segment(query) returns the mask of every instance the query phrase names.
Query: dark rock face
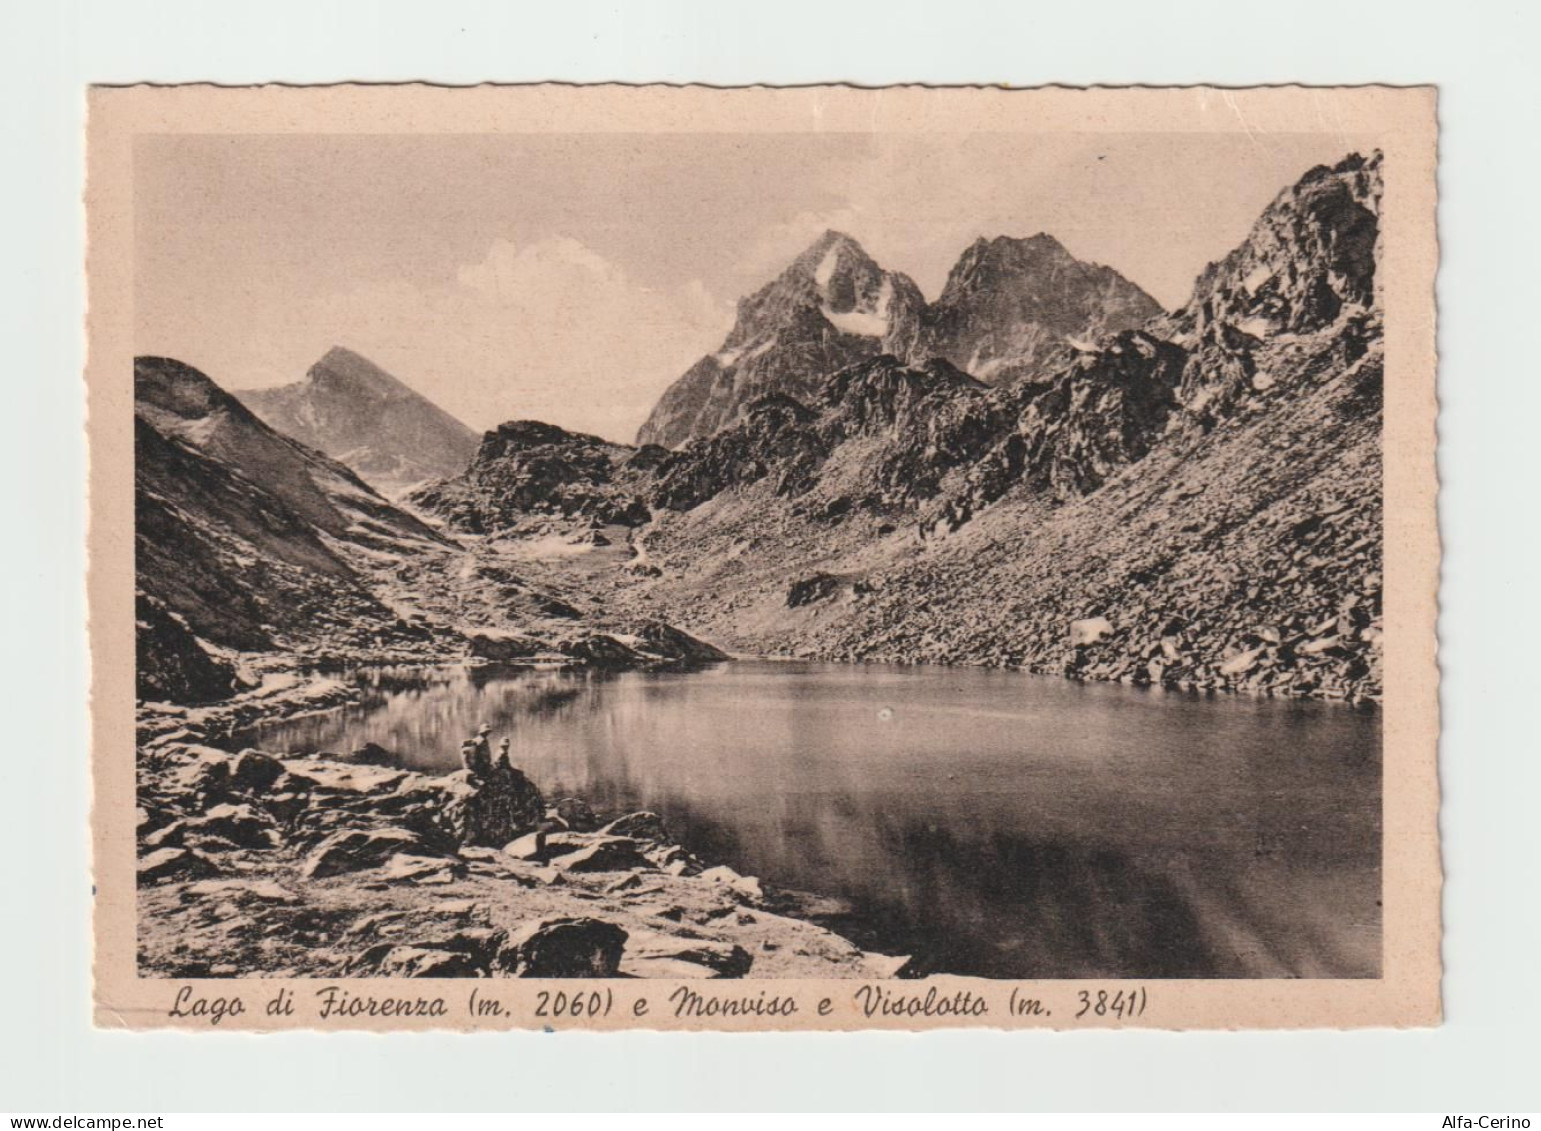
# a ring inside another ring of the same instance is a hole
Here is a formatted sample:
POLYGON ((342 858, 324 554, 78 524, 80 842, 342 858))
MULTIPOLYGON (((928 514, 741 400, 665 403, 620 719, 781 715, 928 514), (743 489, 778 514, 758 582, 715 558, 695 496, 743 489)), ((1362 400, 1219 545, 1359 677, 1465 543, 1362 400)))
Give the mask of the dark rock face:
POLYGON ((136 673, 138 698, 147 701, 175 702, 192 705, 213 702, 228 697, 237 686, 233 666, 210 655, 181 621, 172 616, 156 601, 140 593, 136 598, 136 673))
POLYGON ((862 459, 841 459, 840 490, 878 508, 906 507, 935 496, 948 474, 977 460, 1010 420, 1001 410, 1000 399, 982 384, 944 360, 934 358, 920 365, 904 365, 887 355, 834 374, 823 388, 820 404, 824 411, 818 426, 827 448, 833 451, 847 444, 864 452, 862 459))
POLYGON ((442 780, 453 783, 454 791, 443 805, 442 822, 455 842, 462 845, 501 846, 536 828, 544 815, 547 806, 539 790, 520 770, 496 765, 490 773, 472 779, 461 773, 442 780))
POLYGON ((512 934, 495 960, 495 970, 505 975, 536 978, 603 978, 616 976, 628 936, 624 929, 612 923, 590 918, 556 917, 535 922, 512 934))
POLYGON ((738 423, 706 439, 695 441, 659 464, 649 498, 655 506, 685 511, 733 486, 755 482, 774 473, 777 495, 801 493, 809 487, 828 450, 812 427, 817 415, 803 404, 783 394, 773 394, 748 403, 738 423))
POLYGON ((1119 470, 1143 457, 1161 436, 1172 413, 1178 409, 1177 389, 1186 358, 1182 350, 1139 330, 1120 334, 1095 353, 1078 355, 1042 392, 1027 401, 1014 435, 1020 438, 1025 472, 1033 484, 1048 489, 1061 499, 1089 494, 1119 470))
POLYGON ((1198 336, 1215 323, 1224 323, 1258 340, 1282 332, 1309 333, 1334 323, 1347 306, 1370 307, 1374 301, 1379 202, 1383 186, 1381 156, 1377 153, 1368 158, 1354 154, 1333 167, 1317 166, 1277 197, 1254 226, 1246 241, 1219 263, 1209 265, 1197 281, 1191 301, 1170 317, 1171 334, 1198 336))
POLYGON ((796 608, 827 599, 838 592, 841 584, 840 579, 828 573, 816 573, 810 576, 799 579, 790 585, 787 592, 786 603, 789 608, 796 608))
POLYGON ((509 529, 532 515, 585 516, 600 522, 638 526, 650 516, 632 482, 647 476, 652 456, 634 459, 637 453, 628 447, 532 420, 507 423, 486 434, 469 467, 458 477, 429 484, 408 496, 413 503, 443 516, 452 526, 479 534, 509 529))
POLYGON ((311 368, 303 380, 281 387, 237 392, 238 398, 272 428, 342 462, 378 489, 392 495, 428 480, 454 475, 463 470, 476 450, 477 436, 471 429, 362 356, 335 346, 311 368))
POLYGON ((952 270, 940 298, 926 310, 918 355, 941 357, 982 380, 998 383, 1033 377, 1069 343, 1092 344, 1110 333, 1136 328, 1162 312, 1155 300, 1111 268, 1079 261, 1051 236, 1043 233, 1024 239, 979 239, 967 249, 952 270))

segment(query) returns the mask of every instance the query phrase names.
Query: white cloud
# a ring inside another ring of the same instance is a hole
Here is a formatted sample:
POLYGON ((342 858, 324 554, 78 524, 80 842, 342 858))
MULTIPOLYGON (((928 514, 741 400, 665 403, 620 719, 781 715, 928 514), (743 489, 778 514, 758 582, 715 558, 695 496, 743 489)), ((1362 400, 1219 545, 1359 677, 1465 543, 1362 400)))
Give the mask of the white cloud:
POLYGON ((331 300, 323 316, 340 343, 365 354, 471 425, 484 429, 509 419, 534 418, 628 442, 662 392, 699 357, 717 346, 732 324, 733 305, 716 299, 698 280, 668 291, 645 287, 581 241, 554 236, 522 247, 499 238, 478 262, 462 265, 452 283, 426 289, 399 282, 357 290, 331 300))

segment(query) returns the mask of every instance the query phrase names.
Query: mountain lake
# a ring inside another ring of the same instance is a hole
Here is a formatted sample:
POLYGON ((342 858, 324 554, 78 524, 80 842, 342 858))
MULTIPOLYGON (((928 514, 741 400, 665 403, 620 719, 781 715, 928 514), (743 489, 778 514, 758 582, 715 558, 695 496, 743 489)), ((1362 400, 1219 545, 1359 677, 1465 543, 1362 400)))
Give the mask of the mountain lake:
POLYGON ((913 956, 912 971, 1017 978, 1377 977, 1381 962, 1381 720, 1379 712, 1330 703, 1192 694, 968 668, 742 661, 690 672, 553 672, 489 668, 365 669, 346 673, 364 689, 364 703, 340 711, 265 725, 240 736, 239 743, 279 753, 344 751, 377 742, 410 768, 440 773, 459 768, 459 744, 485 721, 550 800, 577 795, 604 813, 655 810, 690 851, 781 888, 825 896, 820 920, 868 949, 913 956))

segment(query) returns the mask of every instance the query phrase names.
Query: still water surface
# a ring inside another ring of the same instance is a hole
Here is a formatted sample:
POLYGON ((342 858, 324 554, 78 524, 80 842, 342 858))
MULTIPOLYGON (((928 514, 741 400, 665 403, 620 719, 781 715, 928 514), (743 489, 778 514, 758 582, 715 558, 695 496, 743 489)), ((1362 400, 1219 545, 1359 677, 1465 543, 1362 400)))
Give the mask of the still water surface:
POLYGON ((1375 977, 1380 967, 1381 716, 1337 705, 1234 697, 1214 698, 980 670, 870 665, 738 662, 691 673, 591 673, 379 669, 356 673, 367 701, 342 712, 265 726, 242 740, 274 751, 338 751, 378 742, 414 769, 458 769, 458 745, 484 721, 512 740, 513 759, 552 797, 578 794, 603 811, 655 809, 692 852, 784 887, 843 897, 854 912, 830 924, 873 949, 915 955, 917 969, 1002 977, 1375 977))

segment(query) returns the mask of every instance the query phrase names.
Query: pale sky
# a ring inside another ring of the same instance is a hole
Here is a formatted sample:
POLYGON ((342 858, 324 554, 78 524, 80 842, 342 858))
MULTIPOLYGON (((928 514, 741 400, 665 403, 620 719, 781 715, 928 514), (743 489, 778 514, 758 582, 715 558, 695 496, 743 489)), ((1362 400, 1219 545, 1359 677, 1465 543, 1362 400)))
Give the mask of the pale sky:
POLYGON ((178 357, 232 390, 293 382, 334 344, 360 352, 479 431, 511 419, 534 418, 628 442, 664 389, 728 333, 737 299, 765 283, 828 227, 850 233, 884 268, 906 272, 934 299, 957 257, 977 236, 1052 234, 1079 258, 1111 265, 1169 308, 1185 302, 1196 274, 1240 242, 1269 200, 1314 164, 1334 163, 1356 146, 1338 135, 703 134, 590 135, 166 136, 141 138, 135 151, 136 353, 178 357))

